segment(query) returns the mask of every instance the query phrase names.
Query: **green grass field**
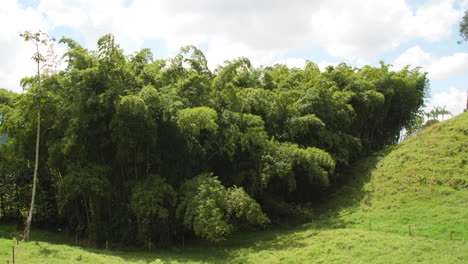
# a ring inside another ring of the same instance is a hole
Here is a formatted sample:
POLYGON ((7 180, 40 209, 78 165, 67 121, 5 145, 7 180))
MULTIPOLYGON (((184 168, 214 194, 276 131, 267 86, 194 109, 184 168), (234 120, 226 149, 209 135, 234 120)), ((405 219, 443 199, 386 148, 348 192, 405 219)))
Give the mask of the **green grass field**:
POLYGON ((183 249, 177 248, 148 251, 125 251, 86 249, 68 245, 37 241, 16 245, 13 239, 0 239, 0 263, 4 263, 11 258, 12 245, 15 245, 15 253, 16 263, 143 263, 155 263, 159 259, 161 263, 465 263, 468 258, 467 242, 461 241, 451 241, 383 232, 353 229, 317 229, 311 228, 306 225, 299 229, 284 231, 274 231, 250 234, 243 237, 236 237, 218 246, 205 244, 194 246, 189 246, 183 249))
POLYGON ((414 235, 436 239, 449 240, 451 231, 453 240, 462 241, 468 241, 468 113, 435 125, 426 129, 411 137, 399 145, 392 147, 358 163, 345 175, 349 178, 345 187, 337 191, 325 206, 328 210, 328 214, 321 215, 325 219, 333 218, 344 227, 365 230, 375 230, 400 234, 409 234, 409 225, 414 235))
POLYGON ((17 245, 14 238, 15 228, 7 224, 0 225, 0 264, 12 262, 12 246, 15 246, 15 263, 387 263, 468 263, 468 113, 459 116, 426 129, 399 144, 358 162, 347 172, 343 174, 345 187, 337 188, 332 196, 323 203, 315 221, 294 228, 237 234, 218 245, 201 242, 191 242, 184 248, 155 249, 150 251, 138 250, 108 250, 82 248, 65 243, 63 234, 56 232, 35 231, 32 235, 34 241, 27 243, 21 242, 17 245))

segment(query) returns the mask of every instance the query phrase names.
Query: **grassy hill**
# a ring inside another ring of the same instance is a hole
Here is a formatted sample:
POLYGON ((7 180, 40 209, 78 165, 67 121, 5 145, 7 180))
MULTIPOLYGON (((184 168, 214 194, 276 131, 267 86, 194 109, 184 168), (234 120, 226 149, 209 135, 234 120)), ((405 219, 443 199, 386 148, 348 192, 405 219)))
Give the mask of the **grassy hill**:
POLYGON ((392 147, 358 163, 346 174, 348 179, 346 186, 337 191, 326 206, 329 210, 322 218, 332 218, 340 225, 348 228, 369 229, 400 234, 408 234, 410 226, 413 235, 445 240, 450 239, 450 232, 454 232, 451 239, 464 241, 468 239, 468 114, 466 113, 423 130, 400 144, 392 147))
POLYGON ((468 177, 467 173, 468 151, 468 113, 438 124, 422 131, 398 145, 389 148, 357 163, 343 175, 344 183, 323 205, 315 221, 292 229, 238 234, 219 245, 204 243, 190 243, 184 248, 157 249, 149 251, 86 249, 67 244, 62 234, 37 231, 31 235, 37 241, 16 245, 12 235, 15 231, 12 226, 0 225, 0 264, 10 260, 13 244, 16 251, 16 263, 468 263, 468 177))

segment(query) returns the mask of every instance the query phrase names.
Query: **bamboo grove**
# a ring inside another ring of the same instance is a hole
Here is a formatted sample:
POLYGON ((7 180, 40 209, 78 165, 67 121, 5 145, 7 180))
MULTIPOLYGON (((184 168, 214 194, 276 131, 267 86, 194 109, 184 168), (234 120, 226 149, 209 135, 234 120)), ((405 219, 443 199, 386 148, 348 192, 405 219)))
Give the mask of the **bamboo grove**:
POLYGON ((104 241, 158 245, 179 242, 185 237, 195 236, 211 241, 220 241, 236 230, 264 228, 301 213, 304 206, 318 200, 330 186, 345 176, 339 173, 358 158, 396 142, 402 129, 411 123, 423 103, 428 84, 426 74, 408 67, 396 72, 383 63, 378 67, 355 68, 342 63, 335 67, 329 66, 322 73, 314 62, 307 62, 304 68, 289 68, 283 64, 254 68, 246 57, 226 62, 211 72, 202 52, 193 46, 183 47, 175 57, 155 61, 149 48, 126 56, 109 34, 98 40, 98 50, 85 49, 72 39, 63 38, 60 42, 69 46, 64 58, 67 63, 66 69, 42 76, 42 92, 37 94, 37 78, 24 78, 22 82, 26 92, 17 94, 0 89, 1 134, 8 134, 8 142, 0 145, 0 217, 23 221, 27 213, 34 157, 36 102, 41 99, 42 109, 41 150, 35 225, 64 227, 81 237, 86 237, 98 244, 104 241))

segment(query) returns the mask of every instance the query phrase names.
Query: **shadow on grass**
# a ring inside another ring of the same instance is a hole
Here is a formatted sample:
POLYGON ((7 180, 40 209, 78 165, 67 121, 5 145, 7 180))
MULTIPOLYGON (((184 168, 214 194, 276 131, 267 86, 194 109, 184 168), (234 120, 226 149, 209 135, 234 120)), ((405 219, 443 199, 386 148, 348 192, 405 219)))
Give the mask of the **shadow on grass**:
POLYGON ((363 159, 358 161, 349 168, 340 174, 339 179, 330 191, 328 196, 324 198, 317 210, 318 217, 309 224, 305 225, 309 228, 329 229, 342 228, 346 228, 346 223, 340 218, 340 214, 346 213, 347 210, 350 214, 361 203, 370 203, 369 194, 367 191, 363 190, 364 185, 371 180, 371 176, 379 161, 396 149, 399 145, 394 145, 363 159))
POLYGON ((218 244, 214 244, 206 241, 194 240, 187 243, 185 247, 175 247, 163 249, 143 250, 144 249, 108 250, 85 248, 81 249, 87 252, 102 255, 117 257, 129 262, 150 262, 159 259, 165 263, 170 263, 174 262, 181 263, 191 262, 210 263, 230 263, 230 260, 236 259, 243 254, 265 250, 285 250, 297 248, 302 248, 309 245, 302 240, 315 235, 319 234, 319 231, 306 234, 297 234, 298 231, 306 229, 303 226, 295 228, 276 228, 264 231, 245 232, 233 234, 229 239, 218 244))
POLYGON ((13 224, 6 223, 0 222, 0 238, 7 239, 12 239, 16 234, 16 226, 13 224))
MULTIPOLYGON (((31 234, 31 242, 20 242, 20 244, 25 243, 29 243, 37 245, 39 254, 43 256, 53 256, 57 254, 59 250, 52 248, 43 243, 54 245, 75 248, 86 252, 103 256, 116 257, 121 259, 130 263, 135 262, 144 262, 149 263, 157 259, 161 260, 165 263, 178 262, 182 263, 189 262, 194 262, 225 263, 225 260, 229 258, 229 250, 225 249, 220 245, 211 244, 207 242, 193 241, 188 244, 186 248, 169 248, 146 250, 129 245, 127 249, 113 249, 109 250, 94 248, 79 247, 75 245, 75 237, 67 236, 66 232, 62 230, 43 230, 32 227, 31 234)), ((0 223, 0 238, 11 239, 17 235, 19 228, 14 224, 0 223)))
POLYGON ((148 263, 157 259, 161 260, 165 263, 177 262, 179 263, 194 262, 225 263, 225 259, 229 259, 229 255, 225 249, 213 247, 215 248, 204 247, 206 248, 190 248, 180 249, 176 248, 168 249, 157 249, 149 251, 145 251, 141 249, 133 250, 127 250, 123 251, 119 250, 114 251, 112 250, 83 249, 85 251, 96 254, 108 256, 116 257, 131 263, 141 261, 148 263))

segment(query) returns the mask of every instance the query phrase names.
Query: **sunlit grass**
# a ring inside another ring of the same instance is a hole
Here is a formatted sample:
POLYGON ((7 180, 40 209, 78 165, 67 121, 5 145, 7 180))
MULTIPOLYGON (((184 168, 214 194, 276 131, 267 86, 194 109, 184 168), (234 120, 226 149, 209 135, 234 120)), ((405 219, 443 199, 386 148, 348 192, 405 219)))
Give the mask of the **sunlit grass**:
MULTIPOLYGON (((437 240, 424 237, 413 237, 383 232, 348 229, 307 229, 291 232, 266 232, 258 233, 259 237, 250 237, 246 240, 238 241, 232 241, 228 244, 219 246, 209 245, 190 247, 183 249, 170 249, 151 251, 111 251, 92 249, 83 249, 78 247, 40 242, 21 243, 15 246, 16 256, 16 263, 149 263, 158 259, 165 263, 422 263, 465 263, 468 258, 467 243, 460 241, 437 240)), ((11 246, 15 244, 14 240, 0 239, 0 264, 11 258, 11 246)))
POLYGON ((452 239, 466 241, 468 238, 468 113, 462 115, 431 127, 418 133, 400 144, 356 164, 354 169, 349 171, 350 185, 335 193, 336 200, 329 202, 336 207, 328 214, 334 214, 341 221, 343 226, 350 228, 369 229, 369 225, 375 230, 402 234, 409 233, 410 225, 413 235, 449 240, 452 231, 452 239), (347 208, 336 208, 345 199, 358 201, 347 208), (367 177, 361 177, 367 171, 367 177))

